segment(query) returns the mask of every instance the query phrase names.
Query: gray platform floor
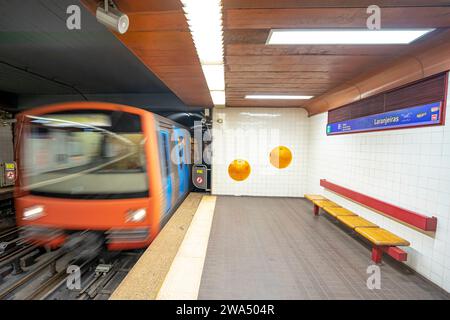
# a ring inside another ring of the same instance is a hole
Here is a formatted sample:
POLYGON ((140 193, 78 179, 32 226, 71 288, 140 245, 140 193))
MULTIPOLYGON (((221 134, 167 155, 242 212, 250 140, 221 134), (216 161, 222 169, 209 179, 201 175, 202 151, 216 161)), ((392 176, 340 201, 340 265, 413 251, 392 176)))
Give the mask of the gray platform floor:
POLYGON ((311 203, 301 198, 279 198, 219 196, 217 200, 212 228, 199 293, 199 299, 450 299, 446 293, 399 263, 385 257, 381 269, 381 289, 369 290, 366 285, 367 277, 367 267, 371 264, 369 247, 345 229, 324 214, 318 217, 313 216, 311 203))

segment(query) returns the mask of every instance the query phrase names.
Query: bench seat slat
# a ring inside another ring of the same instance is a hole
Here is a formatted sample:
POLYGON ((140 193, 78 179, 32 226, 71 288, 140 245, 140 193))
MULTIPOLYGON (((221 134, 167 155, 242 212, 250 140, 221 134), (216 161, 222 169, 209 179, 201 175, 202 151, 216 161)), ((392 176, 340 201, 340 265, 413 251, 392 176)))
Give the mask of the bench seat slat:
POLYGON ((305 194, 304 197, 309 200, 311 201, 316 200, 327 200, 324 196, 320 195, 309 194, 305 194))
POLYGON ((312 200, 313 204, 316 205, 321 208, 332 207, 340 207, 339 205, 329 200, 312 200))
POLYGON ((370 227, 375 228, 373 227, 378 227, 377 225, 359 216, 338 215, 336 218, 345 225, 352 229, 354 229, 358 227, 370 227))
POLYGON ((347 209, 340 207, 324 207, 323 209, 329 214, 334 217, 343 216, 357 216, 356 214, 352 212, 347 209))
POLYGON ((356 233, 357 232, 368 240, 373 244, 377 246, 409 246, 410 244, 408 241, 382 228, 364 227, 359 227, 355 228, 356 233))

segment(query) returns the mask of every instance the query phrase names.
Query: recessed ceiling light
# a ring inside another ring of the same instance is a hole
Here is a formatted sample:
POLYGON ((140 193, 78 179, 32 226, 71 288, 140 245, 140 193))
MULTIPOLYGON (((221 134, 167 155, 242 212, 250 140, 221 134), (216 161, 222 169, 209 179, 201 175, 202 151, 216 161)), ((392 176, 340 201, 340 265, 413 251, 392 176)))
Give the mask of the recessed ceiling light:
POLYGON ((379 30, 357 29, 334 29, 330 30, 324 29, 320 30, 304 29, 272 29, 267 40, 266 44, 271 45, 316 45, 339 44, 357 45, 378 44, 408 44, 430 32, 436 29, 429 28, 425 29, 393 29, 379 30))
POLYGON ((309 99, 313 98, 313 96, 299 95, 247 95, 246 94, 245 99, 257 99, 276 100, 300 100, 309 99))
POLYGON ((210 64, 203 64, 202 68, 208 87, 210 91, 225 90, 224 73, 224 65, 222 64, 216 64, 218 65, 210 64))
POLYGON ((225 105, 225 91, 210 91, 210 92, 214 105, 225 105))

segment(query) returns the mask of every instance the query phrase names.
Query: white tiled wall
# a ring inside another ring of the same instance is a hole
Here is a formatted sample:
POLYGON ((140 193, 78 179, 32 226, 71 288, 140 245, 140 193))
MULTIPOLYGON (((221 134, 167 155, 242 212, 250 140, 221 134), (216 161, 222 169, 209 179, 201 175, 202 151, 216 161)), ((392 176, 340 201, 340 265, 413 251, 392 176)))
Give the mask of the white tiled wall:
MULTIPOLYGON (((264 196, 290 196, 301 197, 306 193, 320 193, 362 216, 410 241, 412 245, 406 249, 408 253, 408 265, 450 293, 450 118, 445 126, 439 126, 333 136, 326 136, 327 113, 307 118, 306 112, 300 109, 228 108, 214 110, 212 193, 217 194, 264 196), (423 214, 438 217, 437 231, 434 237, 423 234, 366 208, 358 205, 320 187, 320 179, 325 179, 354 190, 423 214), (269 162, 269 153, 276 145, 285 145, 293 151, 293 161, 288 168, 281 170, 273 168, 269 162), (253 168, 249 178, 241 183, 229 178, 227 170, 229 163, 236 158, 247 159, 253 168), (224 120, 221 124, 216 121, 220 119, 224 120)), ((446 110, 450 110, 449 102, 446 110)))
MULTIPOLYGON (((412 242, 408 250, 408 264, 420 273, 446 290, 450 292, 450 121, 444 126, 342 135, 336 136, 325 136, 327 113, 309 118, 308 180, 306 189, 308 193, 322 193, 343 206, 354 210, 359 214, 412 242), (320 187, 319 180, 323 178, 354 190, 429 216, 436 216, 438 220, 437 231, 434 238, 423 234, 383 216, 333 194, 320 187)), ((450 110, 449 104, 446 110, 450 110)))
POLYGON ((285 196, 300 197, 304 195, 306 182, 308 118, 305 110, 297 108, 284 108, 280 109, 266 108, 227 108, 214 110, 213 123, 212 194, 264 196, 285 196), (293 155, 293 160, 287 168, 277 169, 270 164, 269 157, 271 149, 281 145, 288 147, 293 155), (228 174, 228 166, 234 159, 245 159, 251 164, 251 174, 246 180, 238 182, 230 178, 228 174), (221 119, 222 123, 217 122, 221 119))

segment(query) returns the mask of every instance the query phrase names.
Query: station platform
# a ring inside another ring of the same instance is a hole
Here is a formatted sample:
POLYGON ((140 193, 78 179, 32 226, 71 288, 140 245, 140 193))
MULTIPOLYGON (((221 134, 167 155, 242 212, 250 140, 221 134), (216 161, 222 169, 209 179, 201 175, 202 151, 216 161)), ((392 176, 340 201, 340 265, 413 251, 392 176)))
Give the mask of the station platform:
POLYGON ((156 239, 113 294, 110 299, 449 299, 449 295, 441 289, 399 262, 386 258, 380 266, 381 289, 369 289, 367 285, 367 268, 372 264, 367 245, 337 223, 323 216, 319 218, 312 215, 310 203, 301 198, 210 196, 195 193, 191 193, 156 239))

